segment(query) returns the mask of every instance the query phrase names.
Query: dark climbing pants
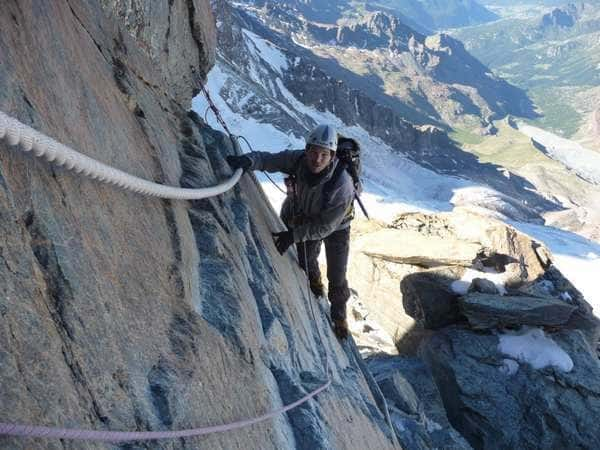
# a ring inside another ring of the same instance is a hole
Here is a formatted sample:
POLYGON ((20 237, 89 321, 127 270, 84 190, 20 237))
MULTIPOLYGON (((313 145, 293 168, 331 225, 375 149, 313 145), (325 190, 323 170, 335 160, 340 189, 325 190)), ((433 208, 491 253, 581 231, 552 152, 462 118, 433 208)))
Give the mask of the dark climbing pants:
MULTIPOLYGON (((331 304, 331 316, 333 320, 345 319, 346 315, 346 303, 350 296, 350 292, 346 275, 349 252, 350 227, 334 232, 325 238, 323 240, 325 247, 327 266, 328 290, 328 297, 331 304)), ((300 265, 307 273, 310 280, 320 279, 321 274, 318 264, 318 257, 320 253, 321 245, 321 240, 306 241, 306 257, 308 269, 305 266, 304 243, 297 244, 298 253, 300 265)))

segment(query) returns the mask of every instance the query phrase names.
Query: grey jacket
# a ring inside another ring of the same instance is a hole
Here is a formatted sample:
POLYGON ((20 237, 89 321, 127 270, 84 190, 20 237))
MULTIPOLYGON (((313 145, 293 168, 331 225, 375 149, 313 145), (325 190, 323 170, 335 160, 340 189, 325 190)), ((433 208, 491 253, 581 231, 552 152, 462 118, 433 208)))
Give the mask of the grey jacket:
MULTIPOLYGON (((339 160, 334 159, 328 168, 316 176, 311 174, 303 159, 304 155, 304 150, 290 150, 277 153, 259 152, 254 152, 246 154, 252 161, 251 169, 269 172, 282 172, 296 177, 295 215, 301 215, 304 219, 301 224, 293 227, 294 242, 298 242, 323 239, 335 231, 349 227, 351 218, 348 214, 352 207, 354 196, 354 186, 350 176, 346 170, 339 173, 333 185, 329 189, 326 200, 323 193, 325 183, 331 179, 339 160)), ((289 195, 282 206, 281 218, 289 227, 292 217, 292 199, 289 195)))

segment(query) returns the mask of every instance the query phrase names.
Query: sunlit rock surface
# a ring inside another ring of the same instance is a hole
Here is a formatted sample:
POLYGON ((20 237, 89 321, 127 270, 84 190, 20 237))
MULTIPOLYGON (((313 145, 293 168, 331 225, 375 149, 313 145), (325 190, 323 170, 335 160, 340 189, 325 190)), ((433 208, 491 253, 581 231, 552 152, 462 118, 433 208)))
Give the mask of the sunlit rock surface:
MULTIPOLYGON (((257 449, 306 448, 392 448, 389 428, 367 381, 355 356, 341 348, 326 319, 328 307, 307 296, 304 276, 291 252, 281 258, 272 244, 271 233, 281 226, 253 179, 247 175, 235 189, 219 197, 193 202, 163 200, 141 196, 73 174, 10 148, 3 140, 0 144, 0 324, 0 422, 87 429, 139 431, 176 430, 221 424, 260 415, 296 400, 327 382, 324 356, 329 355, 332 386, 313 400, 272 420, 232 432, 193 438, 124 445, 119 448, 252 448, 257 449), (308 303, 313 302, 315 321, 308 303)), ((142 3, 108 2, 9 2, 0 9, 0 110, 83 153, 132 174, 160 183, 197 187, 212 186, 232 175, 224 157, 233 152, 230 141, 187 112, 194 91, 214 60, 214 26, 207 0, 172 1, 157 11, 142 3)), ((0 437, 0 447, 13 449, 116 448, 111 444, 0 437)))

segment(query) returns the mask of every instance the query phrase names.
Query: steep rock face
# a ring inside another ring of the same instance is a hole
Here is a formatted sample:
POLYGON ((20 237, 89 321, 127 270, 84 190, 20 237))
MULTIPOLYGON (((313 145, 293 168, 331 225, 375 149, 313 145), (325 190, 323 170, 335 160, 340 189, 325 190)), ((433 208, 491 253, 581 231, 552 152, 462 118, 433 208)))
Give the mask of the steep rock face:
MULTIPOLYGON (((220 55, 224 58, 222 63, 233 66, 233 70, 244 71, 246 67, 252 67, 252 79, 242 81, 260 82, 267 88, 268 92, 259 92, 261 99, 268 102, 270 94, 283 103, 289 101, 278 85, 276 78, 283 76, 282 81, 285 87, 305 104, 320 110, 334 110, 336 115, 347 124, 357 123, 376 136, 384 136, 396 146, 409 148, 416 153, 430 154, 452 145, 448 137, 437 129, 415 127, 387 107, 378 103, 358 89, 353 88, 342 81, 335 79, 303 54, 287 48, 287 42, 282 42, 280 36, 258 23, 250 17, 234 9, 226 2, 218 1, 216 5, 216 15, 221 24, 218 30, 220 55), (245 30, 249 30, 263 37, 270 38, 289 59, 295 62, 284 67, 283 73, 278 73, 266 65, 259 66, 253 57, 255 50, 245 37, 245 30)), ((289 111, 284 110, 275 114, 269 114, 270 107, 266 112, 257 109, 254 104, 249 102, 246 109, 240 112, 246 114, 260 116, 261 119, 289 129, 299 135, 304 135, 313 124, 310 118, 305 118, 307 124, 298 121, 297 116, 285 121, 289 111)))
POLYGON ((199 84, 205 77, 208 69, 214 64, 216 43, 216 36, 213 18, 209 2, 204 0, 172 0, 168 2, 136 2, 121 0, 102 0, 102 5, 107 13, 115 16, 135 39, 139 47, 156 61, 156 68, 163 71, 180 102, 188 100, 199 84))
MULTIPOLYGON (((188 439, 135 444, 135 448, 390 448, 385 422, 355 357, 342 350, 327 324, 324 305, 318 305, 315 324, 304 288, 305 278, 290 255, 281 258, 272 245, 270 232, 281 226, 252 179, 246 176, 238 187, 220 197, 195 202, 169 201, 145 197, 81 177, 16 151, 1 141, 0 150, 0 377, 2 381, 0 422, 105 430, 172 430, 219 424, 256 416, 293 401, 326 382, 323 357, 329 353, 333 385, 326 393, 288 414, 235 432, 188 439)), ((157 30, 166 30, 156 15, 145 21, 143 8, 125 17, 154 25, 140 30, 143 49, 117 22, 119 7, 108 18, 101 6, 86 2, 8 2, 0 13, 0 109, 81 152, 130 173, 165 184, 198 187, 213 185, 232 174, 223 157, 233 151, 229 141, 186 110, 194 85, 185 87, 191 71, 176 69, 190 63, 200 73, 208 72, 207 60, 173 61, 160 71, 163 45, 183 56, 194 50, 188 39, 181 49, 157 30)), ((0 447, 17 449, 114 448, 109 444, 0 437, 0 447)), ((208 2, 193 2, 196 11, 208 10, 208 2)), ((199 52, 212 53, 209 37, 199 52)), ((210 37, 210 26, 202 31, 210 37)))
MULTIPOLYGON (((354 20, 339 20, 337 26, 310 22, 279 5, 276 9, 265 9, 260 16, 270 27, 284 30, 301 42, 305 42, 313 51, 321 56, 332 57, 351 71, 355 70, 379 78, 378 83, 383 83, 385 93, 396 97, 424 115, 429 115, 429 122, 439 117, 427 110, 427 105, 435 110, 443 122, 454 125, 467 120, 464 116, 475 116, 485 126, 493 119, 509 114, 513 114, 534 117, 533 105, 523 91, 496 77, 482 64, 465 50, 461 43, 445 34, 426 36, 416 31, 391 14, 376 11, 354 20), (353 47, 371 51, 368 53, 350 52, 353 47), (455 110, 444 104, 451 103, 455 110)), ((407 116, 410 120, 420 122, 414 111, 407 116)))
POLYGON ((417 358, 403 358, 380 355, 366 359, 369 368, 391 407, 392 411, 391 415, 396 428, 399 439, 404 448, 412 450, 425 450, 437 448, 448 450, 468 450, 472 447, 449 423, 438 389, 427 366, 417 358))
POLYGON ((277 8, 283 5, 286 9, 290 9, 307 17, 314 20, 330 23, 334 23, 341 16, 343 11, 348 9, 348 0, 282 0, 273 1, 267 0, 250 0, 253 4, 260 7, 273 8, 277 8))

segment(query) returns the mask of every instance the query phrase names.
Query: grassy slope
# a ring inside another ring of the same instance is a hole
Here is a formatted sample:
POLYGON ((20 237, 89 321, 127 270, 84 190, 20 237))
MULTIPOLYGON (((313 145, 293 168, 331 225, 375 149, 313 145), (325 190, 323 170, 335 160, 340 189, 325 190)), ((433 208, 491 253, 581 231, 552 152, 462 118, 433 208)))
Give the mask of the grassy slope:
POLYGON ((549 197, 576 204, 583 200, 582 195, 586 195, 590 188, 589 184, 583 181, 573 173, 557 162, 551 159, 533 147, 528 137, 510 127, 505 121, 495 123, 499 132, 494 136, 481 137, 464 130, 455 130, 452 136, 462 148, 476 155, 480 161, 494 163, 528 179, 540 192, 549 197))
POLYGON ((454 33, 456 37, 464 41, 470 52, 492 68, 500 76, 512 83, 528 91, 542 115, 534 124, 569 137, 575 135, 591 112, 590 105, 586 105, 581 99, 585 99, 587 94, 600 84, 600 31, 587 32, 575 30, 571 32, 562 31, 541 39, 533 39, 531 31, 536 21, 506 19, 490 24, 467 28, 454 33))

